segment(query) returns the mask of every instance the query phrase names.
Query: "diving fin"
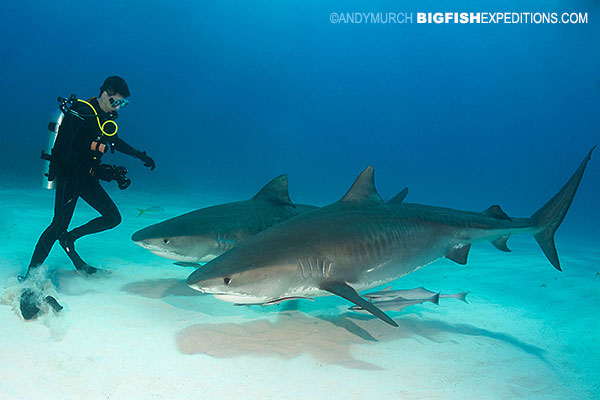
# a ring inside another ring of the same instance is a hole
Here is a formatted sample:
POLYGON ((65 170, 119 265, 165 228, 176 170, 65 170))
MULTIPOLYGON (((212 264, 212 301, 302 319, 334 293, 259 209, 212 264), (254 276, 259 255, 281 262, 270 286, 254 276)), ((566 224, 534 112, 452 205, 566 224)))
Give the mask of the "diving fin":
MULTIPOLYGON (((21 314, 25 320, 30 320, 36 318, 41 310, 39 307, 40 303, 41 294, 35 292, 31 289, 27 288, 22 290, 20 300, 20 308, 21 314)), ((60 312, 63 308, 53 296, 46 296, 42 301, 46 302, 55 312, 60 312)))
POLYGON ((21 291, 20 302, 20 308, 21 314, 25 320, 30 320, 37 316, 40 310, 38 306, 38 301, 39 295, 35 293, 32 289, 25 289, 21 291))
POLYGON ((55 312, 58 312, 62 310, 63 308, 63 306, 59 304, 57 300, 52 296, 46 296, 44 300, 55 312))

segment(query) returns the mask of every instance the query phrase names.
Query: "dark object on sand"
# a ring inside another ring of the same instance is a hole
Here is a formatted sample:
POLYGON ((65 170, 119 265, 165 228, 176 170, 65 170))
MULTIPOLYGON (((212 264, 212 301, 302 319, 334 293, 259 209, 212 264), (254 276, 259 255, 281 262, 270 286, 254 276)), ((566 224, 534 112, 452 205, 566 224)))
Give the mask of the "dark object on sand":
MULTIPOLYGON (((40 310, 39 306, 40 304, 38 299, 41 297, 38 293, 36 293, 31 289, 25 289, 21 292, 20 303, 20 310, 22 315, 25 320, 29 320, 35 318, 39 314, 40 310)), ((50 296, 46 296, 43 300, 56 312, 61 311, 63 308, 54 297, 50 296)))
POLYGON ((62 310, 63 308, 53 296, 46 296, 44 300, 46 303, 50 305, 55 312, 58 312, 62 310))
POLYGON ((25 320, 28 320, 33 318, 38 314, 40 310, 37 303, 37 297, 35 293, 30 289, 25 289, 21 292, 20 305, 20 310, 22 315, 25 320))

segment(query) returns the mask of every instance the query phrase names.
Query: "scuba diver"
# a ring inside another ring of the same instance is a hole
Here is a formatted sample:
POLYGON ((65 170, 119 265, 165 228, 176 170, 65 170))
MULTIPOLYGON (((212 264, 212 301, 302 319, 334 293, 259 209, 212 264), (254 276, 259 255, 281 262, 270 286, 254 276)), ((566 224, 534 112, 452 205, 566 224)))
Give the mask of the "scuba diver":
MULTIPOLYGON (((121 216, 115 204, 100 184, 99 180, 111 181, 116 179, 121 189, 127 188, 131 182, 125 175, 128 171, 123 167, 101 164, 101 159, 106 150, 117 151, 138 158, 151 170, 155 170, 155 161, 144 152, 135 149, 117 136, 117 125, 114 121, 118 116, 117 111, 126 106, 130 92, 125 80, 117 76, 109 76, 100 88, 100 95, 86 101, 78 99, 73 94, 69 99, 59 98, 62 114, 54 128, 58 134, 50 155, 42 151, 42 158, 50 162, 47 179, 56 189, 53 220, 38 240, 25 277, 19 277, 22 282, 28 281, 31 272, 40 266, 47 257, 52 247, 57 240, 79 272, 85 275, 92 275, 100 270, 89 265, 76 252, 74 244, 81 237, 114 228, 121 222, 121 216), (80 197, 101 215, 83 225, 68 231, 77 201, 80 197)), ((53 297, 47 296, 42 300, 43 296, 28 288, 22 291, 20 300, 21 312, 25 319, 31 319, 37 315, 41 302, 45 302, 57 311, 63 309, 53 297)))

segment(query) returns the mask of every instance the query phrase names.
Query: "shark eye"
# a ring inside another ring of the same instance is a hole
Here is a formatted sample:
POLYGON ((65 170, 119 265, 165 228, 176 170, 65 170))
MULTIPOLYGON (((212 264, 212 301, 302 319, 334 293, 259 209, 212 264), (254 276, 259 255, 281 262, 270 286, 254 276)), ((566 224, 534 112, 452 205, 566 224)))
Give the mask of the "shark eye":
POLYGON ((164 245, 165 244, 169 244, 170 240, 166 238, 164 239, 163 240, 164 245))
POLYGON ((223 281, 224 281, 225 285, 229 285, 231 281, 231 278, 227 277, 225 277, 223 281))

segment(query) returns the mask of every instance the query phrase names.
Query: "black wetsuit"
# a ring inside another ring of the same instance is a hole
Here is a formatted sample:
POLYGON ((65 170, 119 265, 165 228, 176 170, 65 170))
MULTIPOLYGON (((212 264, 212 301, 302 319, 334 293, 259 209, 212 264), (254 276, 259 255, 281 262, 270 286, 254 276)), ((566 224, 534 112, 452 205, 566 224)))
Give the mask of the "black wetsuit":
MULTIPOLYGON (((83 236, 113 228, 121 222, 121 216, 115 204, 100 184, 95 172, 100 165, 101 158, 109 145, 115 150, 139 158, 147 157, 145 153, 139 152, 115 135, 109 137, 102 134, 93 110, 87 105, 78 101, 71 108, 83 117, 82 119, 70 113, 66 114, 60 126, 58 136, 52 152, 50 175, 56 182, 56 192, 53 221, 42 234, 35 248, 30 264, 29 269, 39 266, 47 257, 53 245, 58 239, 77 269, 92 273, 97 270, 87 265, 77 254, 73 246, 73 242, 83 236), (102 215, 79 227, 67 232, 77 201, 80 197, 102 215)), ((116 118, 116 113, 107 114, 102 111, 96 98, 89 100, 99 115, 101 125, 107 120, 116 118)))

